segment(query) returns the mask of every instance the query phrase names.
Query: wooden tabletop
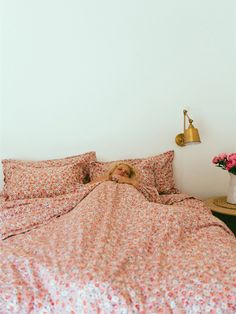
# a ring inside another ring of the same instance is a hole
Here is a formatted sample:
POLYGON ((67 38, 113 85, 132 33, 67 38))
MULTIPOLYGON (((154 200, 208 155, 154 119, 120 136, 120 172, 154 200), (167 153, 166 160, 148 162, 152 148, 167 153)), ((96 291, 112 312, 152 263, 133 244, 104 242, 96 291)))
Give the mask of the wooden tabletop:
POLYGON ((206 200, 205 201, 206 204, 212 211, 227 215, 236 216, 236 209, 232 209, 219 206, 218 206, 213 203, 214 199, 218 198, 217 197, 214 197, 210 198, 206 200))

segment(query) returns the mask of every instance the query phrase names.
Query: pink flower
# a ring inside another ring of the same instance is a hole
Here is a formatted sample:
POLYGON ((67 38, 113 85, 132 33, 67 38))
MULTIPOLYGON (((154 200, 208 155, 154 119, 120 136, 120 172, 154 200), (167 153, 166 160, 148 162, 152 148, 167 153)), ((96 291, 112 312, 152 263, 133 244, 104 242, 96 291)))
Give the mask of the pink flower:
POLYGON ((232 160, 236 160, 236 154, 235 153, 231 153, 233 154, 229 154, 227 157, 227 160, 232 161, 232 160))
POLYGON ((212 159, 212 163, 217 164, 219 162, 219 158, 217 156, 212 159))
POLYGON ((225 170, 230 171, 228 172, 235 174, 236 176, 236 153, 231 153, 225 154, 227 153, 222 153, 217 156, 215 156, 212 160, 212 162, 222 169, 225 170))
POLYGON ((219 161, 222 161, 227 158, 227 154, 226 153, 222 153, 218 155, 219 161))
POLYGON ((233 167, 236 167, 236 159, 233 159, 229 161, 226 163, 226 170, 230 171, 233 167))

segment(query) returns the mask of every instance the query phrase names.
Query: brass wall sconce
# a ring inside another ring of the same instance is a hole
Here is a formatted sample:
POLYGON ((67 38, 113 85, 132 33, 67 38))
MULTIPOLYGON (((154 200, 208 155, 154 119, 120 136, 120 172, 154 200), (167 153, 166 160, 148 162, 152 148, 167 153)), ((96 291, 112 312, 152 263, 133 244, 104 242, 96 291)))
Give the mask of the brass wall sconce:
POLYGON ((186 144, 195 143, 201 143, 199 133, 197 128, 194 128, 193 123, 192 125, 193 120, 188 116, 187 111, 188 110, 183 110, 184 118, 184 133, 181 133, 176 136, 175 140, 176 144, 182 147, 186 145, 186 144), (188 128, 186 130, 186 116, 187 116, 189 124, 188 128))

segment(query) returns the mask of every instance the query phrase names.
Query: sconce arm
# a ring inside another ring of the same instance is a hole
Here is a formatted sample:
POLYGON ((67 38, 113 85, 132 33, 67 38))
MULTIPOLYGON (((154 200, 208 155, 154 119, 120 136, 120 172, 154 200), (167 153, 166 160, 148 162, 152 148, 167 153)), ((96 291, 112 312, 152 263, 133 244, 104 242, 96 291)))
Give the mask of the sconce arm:
POLYGON ((189 116, 187 112, 189 112, 185 109, 183 110, 184 118, 184 132, 186 129, 186 115, 188 119, 188 121, 191 125, 193 121, 189 116))

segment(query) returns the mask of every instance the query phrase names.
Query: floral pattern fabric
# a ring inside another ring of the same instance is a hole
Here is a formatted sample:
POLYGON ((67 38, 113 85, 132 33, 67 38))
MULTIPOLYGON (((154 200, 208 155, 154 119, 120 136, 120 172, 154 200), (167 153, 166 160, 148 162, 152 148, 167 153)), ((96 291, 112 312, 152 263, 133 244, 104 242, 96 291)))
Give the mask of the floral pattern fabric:
POLYGON ((30 167, 24 167, 22 166, 15 169, 8 181, 5 185, 5 190, 9 201, 10 200, 15 200, 29 198, 44 198, 75 192, 77 187, 77 183, 81 181, 81 177, 83 177, 83 165, 76 164, 74 165, 67 165, 59 167, 34 168, 30 167))
POLYGON ((6 199, 4 195, 2 194, 4 193, 0 193, 0 211, 2 207, 5 202, 6 199))
POLYGON ((97 184, 89 185, 83 185, 79 184, 75 193, 71 193, 50 198, 46 198, 24 199, 9 201, 2 201, 0 212, 0 239, 5 239, 13 235, 20 234, 32 229, 36 228, 42 225, 42 224, 46 224, 53 219, 62 215, 72 210, 97 184))
MULTIPOLYGON (((137 169, 140 176, 140 180, 143 185, 150 188, 155 187, 160 194, 171 194, 180 192, 175 186, 175 182, 173 172, 173 167, 174 151, 168 151, 161 154, 154 156, 146 158, 133 159, 119 160, 115 162, 120 162, 129 163, 137 169)), ((90 166, 90 179, 92 180, 105 173, 111 166, 115 161, 111 162, 92 162, 90 166)))
MULTIPOLYGON (((72 188, 69 189, 65 186, 63 186, 62 178, 59 178, 64 171, 65 177, 64 181, 68 181, 69 186, 72 182, 73 171, 74 167, 78 166, 77 179, 79 183, 83 183, 84 179, 89 173, 89 163, 96 160, 96 152, 90 152, 76 156, 68 157, 60 159, 49 160, 39 161, 29 161, 6 159, 2 160, 3 169, 4 177, 4 186, 3 193, 7 198, 8 193, 13 194, 11 189, 14 184, 14 197, 10 196, 11 199, 16 199, 18 191, 15 192, 16 185, 18 184, 17 179, 19 179, 19 185, 21 185, 21 191, 23 188, 23 182, 31 186, 31 190, 36 191, 39 187, 39 189, 43 190, 43 186, 39 186, 35 185, 32 181, 36 181, 36 179, 41 173, 43 177, 47 176, 47 181, 53 183, 55 186, 54 175, 56 179, 58 187, 56 189, 54 196, 60 194, 64 188, 65 192, 66 190, 72 191, 72 188), (10 181, 10 186, 7 185, 10 181), (66 166, 68 167, 66 172, 66 166), (51 172, 52 176, 49 176, 51 172), (30 179, 30 182, 27 180, 30 179)), ((49 194, 48 191, 39 193, 31 197, 46 197, 53 194, 51 185, 49 194)), ((26 197, 30 197, 30 192, 29 195, 26 197)), ((20 191, 19 194, 23 194, 20 191)))
POLYGON ((150 158, 154 161, 154 174, 155 178, 156 186, 157 189, 160 194, 168 194, 177 193, 179 192, 175 185, 173 170, 174 151, 168 151, 166 152, 156 156, 150 158))
POLYGON ((67 157, 60 159, 45 160, 39 161, 28 161, 22 160, 6 159, 2 160, 3 171, 4 175, 4 182, 7 182, 10 177, 11 177, 12 173, 17 167, 21 166, 25 166, 37 168, 54 167, 59 167, 67 165, 73 165, 79 163, 84 164, 86 172, 85 173, 87 176, 89 168, 89 163, 93 161, 96 161, 96 153, 94 152, 89 152, 79 155, 75 156, 67 157))
POLYGON ((0 313, 79 313, 102 313, 106 314, 127 313, 147 314, 160 313, 222 313, 233 314, 236 310, 236 239, 224 223, 214 217, 202 202, 181 194, 159 196, 159 203, 149 202, 140 191, 129 185, 111 182, 84 185, 79 192, 45 200, 31 200, 6 202, 0 213, 1 231, 5 236, 5 240, 0 242, 0 313), (25 212, 28 218, 19 226, 15 217, 25 212), (35 216, 33 220, 30 216, 31 210, 35 216))
POLYGON ((154 166, 153 162, 149 160, 144 159, 142 160, 135 160, 128 159, 130 160, 122 160, 110 162, 98 162, 98 161, 90 163, 90 179, 93 180, 107 173, 114 163, 127 163, 134 167, 137 172, 137 175, 141 184, 145 186, 155 187, 154 166))

